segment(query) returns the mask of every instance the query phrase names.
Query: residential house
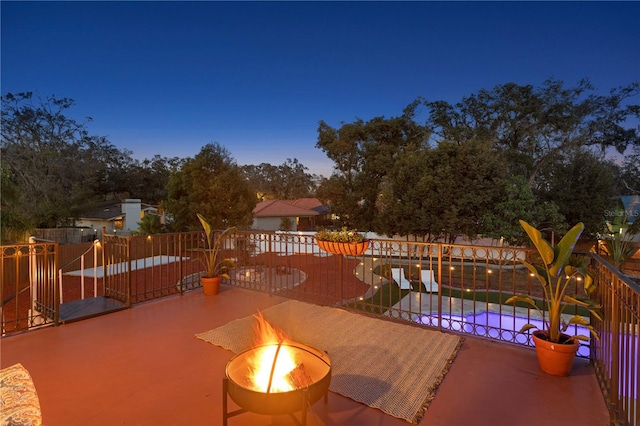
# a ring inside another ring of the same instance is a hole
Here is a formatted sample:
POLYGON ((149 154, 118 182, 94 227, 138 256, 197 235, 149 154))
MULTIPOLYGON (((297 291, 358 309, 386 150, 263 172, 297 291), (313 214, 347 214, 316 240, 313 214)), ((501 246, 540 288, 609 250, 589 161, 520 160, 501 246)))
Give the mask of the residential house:
POLYGON ((288 219, 291 226, 288 231, 315 231, 316 227, 324 221, 328 219, 329 212, 329 208, 321 203, 317 198, 303 198, 294 200, 270 200, 261 202, 254 208, 253 213, 254 219, 252 228, 258 230, 267 230, 274 231, 281 230, 284 222, 288 219))
POLYGON ((164 215, 161 210, 149 204, 142 203, 140 199, 126 199, 119 202, 104 202, 96 209, 78 218, 76 222, 76 227, 86 227, 95 230, 97 237, 101 238, 102 229, 105 228, 107 233, 111 234, 130 235, 139 229, 139 223, 146 214, 153 214, 161 216, 161 223, 164 223, 164 215))

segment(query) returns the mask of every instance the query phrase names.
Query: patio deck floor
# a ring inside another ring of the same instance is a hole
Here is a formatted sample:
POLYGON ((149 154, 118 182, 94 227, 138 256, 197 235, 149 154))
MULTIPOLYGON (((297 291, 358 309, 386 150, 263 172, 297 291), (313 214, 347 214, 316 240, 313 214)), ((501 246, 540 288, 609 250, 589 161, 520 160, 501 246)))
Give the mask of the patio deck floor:
MULTIPOLYGON (((222 425, 222 380, 226 364, 233 353, 196 339, 194 335, 286 300, 262 293, 223 286, 219 296, 206 297, 198 290, 137 305, 130 309, 59 326, 45 328, 0 339, 1 368, 20 362, 29 370, 38 392, 45 426, 99 425, 222 425)), ((609 416, 592 368, 582 360, 578 359, 570 377, 562 378, 549 376, 539 371, 534 350, 466 336, 462 347, 420 424, 432 426, 454 426, 515 425, 526 426, 574 424, 604 426, 609 424, 609 416)), ((364 425, 393 426, 407 423, 330 391, 327 405, 320 399, 308 414, 307 425, 364 425)), ((246 413, 229 419, 229 426, 293 425, 288 415, 275 417, 246 413)), ((230 401, 229 410, 238 408, 230 401)))

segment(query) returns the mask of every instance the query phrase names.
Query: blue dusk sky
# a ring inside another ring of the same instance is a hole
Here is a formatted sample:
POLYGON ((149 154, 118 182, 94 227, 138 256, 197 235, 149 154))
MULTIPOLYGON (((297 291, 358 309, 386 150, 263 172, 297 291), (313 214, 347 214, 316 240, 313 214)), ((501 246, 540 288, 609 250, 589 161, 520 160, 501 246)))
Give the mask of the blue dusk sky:
POLYGON ((229 150, 239 164, 282 163, 288 158, 296 158, 312 172, 329 176, 333 164, 316 146, 318 121, 323 120, 333 127, 362 118, 398 116, 417 96, 454 103, 479 90, 510 82, 539 86, 548 78, 562 79, 569 88, 583 78, 589 78, 600 94, 640 79, 640 2, 123 2, 21 2, 1 1, 1 93, 33 91, 43 98, 53 94, 77 101, 68 115, 79 120, 89 115, 94 120, 87 125, 91 134, 107 137, 118 148, 131 150, 135 159, 150 158, 157 154, 168 157, 194 157, 205 144, 216 141, 229 150))

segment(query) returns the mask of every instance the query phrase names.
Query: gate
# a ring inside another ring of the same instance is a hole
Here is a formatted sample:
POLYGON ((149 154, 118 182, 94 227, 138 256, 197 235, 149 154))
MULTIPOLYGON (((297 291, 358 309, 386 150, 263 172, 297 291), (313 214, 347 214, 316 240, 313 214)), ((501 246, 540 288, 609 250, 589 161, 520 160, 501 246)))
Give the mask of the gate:
POLYGON ((204 242, 201 232, 157 234, 145 236, 120 236, 103 234, 104 248, 103 252, 105 273, 104 293, 107 298, 115 300, 129 307, 135 304, 165 296, 175 294, 200 286, 199 278, 202 270, 202 265, 193 259, 193 248, 201 246, 204 242))
POLYGON ((103 247, 104 287, 104 296, 115 300, 122 303, 127 307, 131 307, 131 279, 132 263, 130 245, 131 237, 121 237, 114 235, 108 235, 103 232, 103 247))
POLYGON ((1 312, 2 319, 1 335, 22 331, 35 327, 57 324, 59 320, 59 291, 58 271, 59 255, 58 244, 54 242, 40 241, 32 238, 29 243, 10 245, 0 247, 0 274, 2 278, 2 284, 0 288, 1 312))
MULTIPOLYGON (((30 245, 29 265, 30 285, 32 304, 29 314, 30 320, 30 327, 54 323, 57 324, 59 311, 58 286, 59 284, 57 280, 59 260, 59 244, 52 242, 42 242, 44 243, 30 245)), ((36 239, 32 237, 29 242, 35 243, 36 239)))

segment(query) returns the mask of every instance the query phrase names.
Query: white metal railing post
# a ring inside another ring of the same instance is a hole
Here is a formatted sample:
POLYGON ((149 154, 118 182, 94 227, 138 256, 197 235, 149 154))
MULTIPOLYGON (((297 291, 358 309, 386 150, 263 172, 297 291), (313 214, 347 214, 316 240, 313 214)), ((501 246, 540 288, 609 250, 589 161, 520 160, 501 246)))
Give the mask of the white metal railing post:
POLYGON ((59 286, 60 300, 60 304, 64 303, 63 298, 63 283, 62 278, 63 280, 63 274, 62 269, 59 269, 58 272, 59 286))
POLYGON ((35 244, 36 242, 36 238, 30 235, 29 240, 29 277, 31 304, 31 315, 33 316, 34 312, 36 308, 36 301, 38 293, 37 284, 37 264, 35 244))
POLYGON ((93 272, 94 270, 94 297, 97 297, 97 267, 98 269, 97 262, 97 249, 99 245, 99 240, 95 239, 93 246, 94 260, 94 267, 93 272))
POLYGON ((81 300, 85 300, 85 265, 84 261, 85 257, 83 253, 80 259, 80 265, 81 273, 80 277, 81 285, 81 300))
MULTIPOLYGON (((443 252, 443 243, 437 243, 437 271, 438 269, 437 278, 437 283, 443 283, 442 278, 443 258, 442 260, 443 252)), ((443 321, 442 314, 442 304, 443 300, 442 293, 442 285, 439 285, 437 292, 437 309, 438 323, 438 327, 442 332, 442 325, 443 321)))

